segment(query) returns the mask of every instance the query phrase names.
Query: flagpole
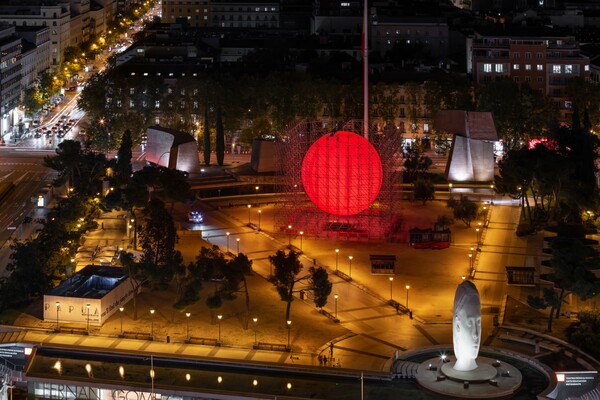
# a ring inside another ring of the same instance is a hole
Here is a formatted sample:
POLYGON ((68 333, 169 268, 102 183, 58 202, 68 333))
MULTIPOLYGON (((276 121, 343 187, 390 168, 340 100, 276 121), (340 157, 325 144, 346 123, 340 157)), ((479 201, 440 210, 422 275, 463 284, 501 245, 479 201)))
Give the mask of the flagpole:
POLYGON ((363 111, 363 135, 368 141, 369 137, 369 113, 368 90, 368 4, 367 6, 368 1, 364 0, 363 21, 362 51, 363 65, 363 102, 364 106, 363 111))

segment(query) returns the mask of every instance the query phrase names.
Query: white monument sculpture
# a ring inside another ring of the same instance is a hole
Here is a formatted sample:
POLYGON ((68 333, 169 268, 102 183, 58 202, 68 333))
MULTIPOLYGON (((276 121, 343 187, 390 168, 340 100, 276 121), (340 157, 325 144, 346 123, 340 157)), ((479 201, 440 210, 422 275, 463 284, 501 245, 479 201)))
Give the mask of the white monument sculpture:
POLYGON ((453 342, 454 352, 456 359, 453 369, 459 371, 471 371, 477 369, 476 359, 478 355, 481 339, 481 308, 480 297, 477 289, 471 281, 465 281, 457 287, 454 300, 453 323, 453 342))

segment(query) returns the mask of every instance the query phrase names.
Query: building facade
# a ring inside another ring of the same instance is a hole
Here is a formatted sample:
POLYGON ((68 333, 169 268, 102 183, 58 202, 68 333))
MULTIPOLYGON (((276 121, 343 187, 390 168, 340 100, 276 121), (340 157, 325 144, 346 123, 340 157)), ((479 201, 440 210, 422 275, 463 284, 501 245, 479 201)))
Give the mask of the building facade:
POLYGON ((22 41, 20 37, 15 34, 14 26, 0 25, 0 127, 1 142, 5 142, 13 132, 12 130, 18 120, 18 106, 20 101, 21 89, 21 79, 22 67, 21 63, 22 55, 22 41))
POLYGON ((553 30, 542 27, 529 28, 525 27, 506 27, 502 29, 482 29, 475 32, 474 36, 468 45, 471 49, 470 58, 467 63, 470 72, 476 85, 484 85, 500 78, 507 77, 519 84, 525 84, 550 96, 560 111, 562 120, 568 119, 572 111, 572 104, 566 91, 568 81, 575 77, 580 77, 586 80, 590 78, 590 59, 580 53, 579 43, 571 36, 556 34, 553 30))

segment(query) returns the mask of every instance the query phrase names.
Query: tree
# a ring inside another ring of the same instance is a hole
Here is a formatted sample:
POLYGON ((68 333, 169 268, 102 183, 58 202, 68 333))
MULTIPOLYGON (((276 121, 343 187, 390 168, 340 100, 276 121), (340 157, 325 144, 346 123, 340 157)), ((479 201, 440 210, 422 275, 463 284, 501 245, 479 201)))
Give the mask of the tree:
POLYGON ((290 320, 290 315, 291 303, 294 299, 293 294, 296 283, 303 280, 308 280, 308 290, 312 290, 315 298, 314 300, 316 307, 323 307, 327 302, 327 298, 331 291, 332 285, 328 278, 327 272, 321 267, 317 268, 311 267, 308 274, 304 276, 298 277, 303 267, 299 259, 300 254, 290 250, 287 254, 282 250, 278 250, 275 255, 269 256, 269 262, 274 266, 274 274, 270 277, 270 281, 274 284, 279 294, 281 300, 287 302, 286 313, 286 321, 290 320))
POLYGON ((466 227, 470 227, 472 222, 478 215, 479 208, 477 203, 471 200, 467 197, 461 195, 459 201, 451 197, 447 202, 447 207, 452 208, 453 210, 453 215, 455 219, 458 219, 465 223, 466 227))
POLYGON ((133 143, 132 145, 131 130, 126 130, 121 140, 121 144, 118 151, 117 156, 116 167, 115 171, 117 183, 120 185, 125 185, 131 180, 131 176, 133 171, 131 162, 132 156, 132 151, 133 143))
POLYGON ((223 124, 221 110, 219 109, 217 110, 216 129, 216 141, 215 150, 216 154, 217 162, 219 166, 223 166, 225 145, 224 136, 223 124))
POLYGON ((582 300, 586 300, 600 291, 600 281, 591 271, 600 267, 600 259, 597 252, 590 247, 583 244, 581 239, 571 237, 557 236, 551 243, 552 257, 550 261, 553 272, 544 278, 554 283, 554 288, 545 288, 543 298, 531 296, 527 297, 529 305, 535 308, 550 308, 547 330, 551 333, 553 318, 558 318, 565 297, 572 292, 582 300))
POLYGON ((435 196, 435 189, 433 183, 428 179, 421 178, 417 178, 413 185, 413 192, 415 200, 421 201, 424 206, 428 200, 433 200, 435 196))
POLYGON ((569 342, 580 348, 585 352, 597 359, 600 358, 600 310, 593 308, 595 309, 588 309, 580 310, 577 316, 578 320, 577 322, 573 323, 567 328, 566 333, 569 342))
POLYGON ((208 116, 208 108, 205 109, 204 125, 203 146, 204 162, 206 166, 210 166, 210 155, 211 151, 210 136, 210 131, 208 123, 209 123, 208 116))
POLYGON ((407 182, 411 182, 415 179, 420 175, 424 174, 429 168, 432 164, 432 160, 427 156, 422 155, 418 148, 412 144, 405 152, 404 157, 404 180, 407 182))
POLYGON ((148 281, 148 277, 140 263, 136 261, 133 253, 121 251, 119 258, 121 264, 129 278, 133 295, 133 319, 137 321, 137 296, 144 284, 148 281))
POLYGON ((158 199, 152 199, 144 209, 145 222, 139 234, 143 251, 142 263, 146 265, 149 270, 148 272, 155 282, 163 284, 167 283, 172 279, 173 273, 172 265, 175 248, 178 238, 173 220, 171 216, 166 209, 164 203, 158 199))
POLYGON ((235 258, 229 261, 225 269, 225 277, 228 284, 228 289, 232 292, 239 291, 240 284, 243 284, 243 291, 245 295, 246 314, 245 323, 245 328, 247 330, 250 316, 250 300, 247 279, 246 281, 246 276, 252 272, 252 261, 248 259, 247 255, 242 253, 238 253, 235 258))

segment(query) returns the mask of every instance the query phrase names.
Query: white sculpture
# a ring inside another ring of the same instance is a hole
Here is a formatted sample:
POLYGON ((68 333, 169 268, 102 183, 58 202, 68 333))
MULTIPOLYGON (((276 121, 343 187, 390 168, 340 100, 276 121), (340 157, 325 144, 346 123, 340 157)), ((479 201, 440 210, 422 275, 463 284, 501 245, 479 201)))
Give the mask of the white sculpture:
POLYGON ((476 287, 471 281, 465 281, 456 288, 454 301, 453 324, 453 345, 456 362, 453 368, 458 371, 471 371, 477 368, 476 359, 479 351, 481 335, 481 310, 480 297, 476 287))

